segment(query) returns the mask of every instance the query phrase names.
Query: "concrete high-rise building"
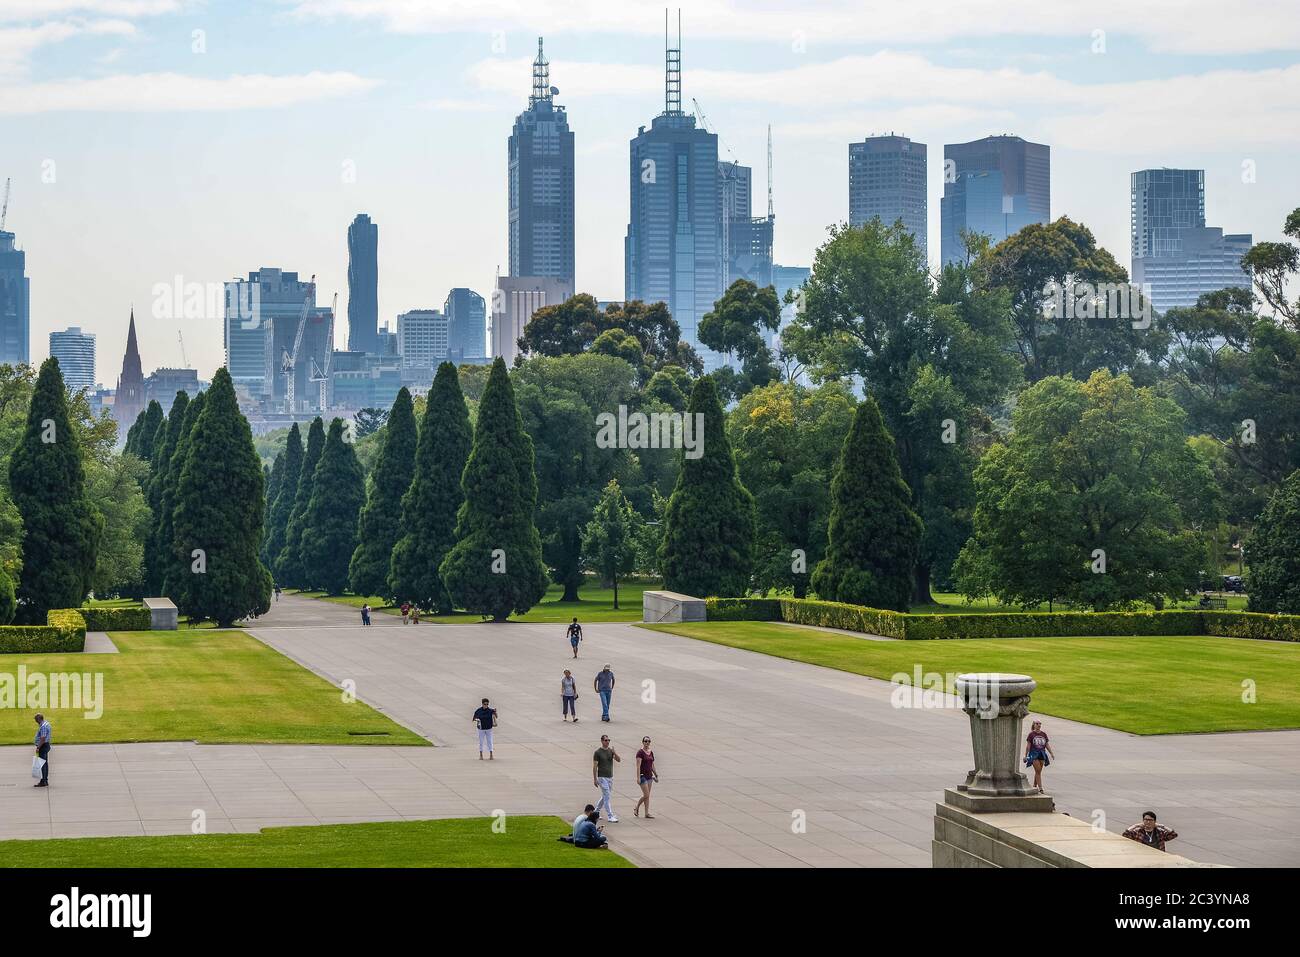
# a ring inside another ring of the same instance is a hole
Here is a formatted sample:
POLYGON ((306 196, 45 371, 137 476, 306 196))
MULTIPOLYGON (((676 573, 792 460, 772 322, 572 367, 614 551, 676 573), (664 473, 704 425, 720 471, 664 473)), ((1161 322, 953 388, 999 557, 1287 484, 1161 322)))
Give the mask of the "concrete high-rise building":
POLYGON ((308 305, 308 319, 295 368, 295 404, 307 388, 312 360, 322 366, 328 353, 325 342, 332 337, 331 309, 316 307, 314 283, 300 281, 298 273, 270 267, 263 267, 249 273, 247 280, 233 280, 225 284, 225 343, 226 365, 236 386, 244 386, 251 398, 278 408, 282 407, 287 396, 287 378, 283 371, 285 357, 292 354, 305 301, 308 305))
POLYGON ((482 296, 468 288, 457 287, 451 289, 445 301, 443 311, 449 323, 448 336, 448 355, 458 359, 480 359, 484 357, 486 345, 486 305, 482 296))
POLYGON ((653 119, 649 130, 642 126, 630 144, 630 218, 625 243, 625 299, 666 303, 685 340, 698 350, 708 370, 721 365, 723 357, 704 348, 698 341, 698 323, 722 295, 727 251, 723 243, 722 205, 718 171, 718 136, 696 125, 695 117, 682 112, 680 22, 677 47, 666 49, 665 111, 653 119))
POLYGON ((121 370, 115 394, 113 416, 118 425, 119 441, 124 443, 129 429, 146 406, 145 386, 141 360, 139 353, 134 316, 132 308, 129 322, 128 337, 121 370))
POLYGON ((432 369, 448 356, 449 319, 439 310, 419 309, 406 312, 397 316, 397 330, 398 350, 404 367, 424 366, 432 369))
POLYGON ((774 217, 752 217, 752 169, 735 162, 719 162, 720 221, 724 237, 723 245, 726 250, 722 286, 724 290, 739 279, 747 279, 762 288, 772 283, 772 249, 774 217))
POLYGON ((14 232, 0 230, 0 364, 21 364, 30 362, 30 281, 25 272, 25 252, 16 248, 16 236, 14 232))
POLYGON ((494 296, 490 337, 493 357, 501 357, 510 366, 519 352, 517 342, 529 320, 538 309, 564 302, 574 295, 573 284, 565 280, 541 277, 499 277, 494 296))
POLYGON ((995 245, 1028 224, 1050 222, 1050 151, 1047 145, 1031 143, 1017 136, 998 135, 967 143, 944 145, 944 193, 941 203, 941 260, 943 264, 964 260, 968 254, 960 234, 967 232, 987 235, 995 245))
POLYGON ((508 192, 509 274, 513 277, 550 277, 573 283, 575 274, 575 212, 574 139, 564 107, 553 103, 558 90, 550 85, 548 61, 544 58, 540 36, 532 73, 532 87, 528 108, 517 116, 508 144, 508 192))
POLYGON ((877 217, 887 226, 900 220, 912 234, 924 253, 927 249, 927 148, 925 144, 911 141, 907 136, 891 135, 867 137, 864 142, 849 143, 849 224, 857 228, 877 217))
POLYGON ((348 229, 348 295, 349 351, 376 352, 378 339, 377 260, 377 226, 367 214, 358 214, 348 229))
POLYGON ((49 353, 58 360, 68 393, 73 394, 82 389, 93 390, 96 384, 95 373, 96 335, 84 332, 78 327, 71 327, 61 332, 50 332, 49 337, 49 353))
POLYGON ((1230 287, 1251 288, 1251 279, 1241 266, 1242 257, 1252 246, 1251 234, 1225 234, 1221 228, 1206 226, 1204 170, 1163 168, 1135 171, 1131 177, 1131 205, 1132 281, 1148 289, 1152 307, 1161 314, 1172 308, 1192 308, 1200 295, 1230 287))
POLYGON ((158 401, 165 414, 169 414, 178 392, 183 391, 192 399, 207 385, 199 380, 197 369, 160 367, 150 374, 145 381, 146 402, 158 401))

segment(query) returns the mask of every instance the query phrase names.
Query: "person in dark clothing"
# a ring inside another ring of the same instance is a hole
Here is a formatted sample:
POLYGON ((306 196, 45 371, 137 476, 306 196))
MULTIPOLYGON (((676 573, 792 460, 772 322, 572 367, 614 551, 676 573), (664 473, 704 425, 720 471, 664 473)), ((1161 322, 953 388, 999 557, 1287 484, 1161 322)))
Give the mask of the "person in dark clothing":
POLYGON ((38 730, 35 736, 34 741, 37 756, 45 761, 41 769, 41 779, 34 787, 47 787, 49 774, 49 757, 52 735, 51 725, 40 712, 33 717, 38 726, 38 730))
POLYGON ((586 849, 598 849, 607 848, 608 840, 596 823, 600 813, 593 811, 579 827, 574 840, 574 846, 586 849))

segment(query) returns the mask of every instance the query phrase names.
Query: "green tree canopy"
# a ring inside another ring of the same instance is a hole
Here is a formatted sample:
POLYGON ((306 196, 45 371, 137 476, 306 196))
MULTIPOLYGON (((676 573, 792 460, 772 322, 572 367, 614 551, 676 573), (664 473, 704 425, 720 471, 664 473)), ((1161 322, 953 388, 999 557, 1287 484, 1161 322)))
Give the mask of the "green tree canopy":
POLYGON ((1296 470, 1284 481, 1257 519, 1253 530, 1245 545, 1246 556, 1250 564, 1249 610, 1275 614, 1300 614, 1300 470, 1296 470))
POLYGON ((387 585, 392 553, 402 533, 402 500, 413 481, 418 434, 411 396, 407 388, 401 388, 387 417, 382 445, 368 483, 366 502, 361 512, 357 533, 358 541, 349 566, 349 585, 355 594, 392 596, 387 585))
POLYGON ((616 480, 610 479, 593 511, 592 517, 582 531, 582 551, 585 566, 599 574, 602 580, 613 584, 613 609, 619 609, 618 586, 620 578, 632 571, 637 557, 635 530, 639 518, 623 494, 616 480))
POLYGON ((324 446, 326 437, 322 419, 318 416, 313 421, 308 432, 308 437, 292 505, 285 526, 284 543, 276 560, 273 572, 275 581, 283 587, 298 588, 308 587, 307 575, 301 559, 302 536, 308 508, 310 504, 315 474, 324 446))
POLYGON ((311 496, 301 533, 300 556, 307 587, 323 589, 330 594, 339 594, 346 590, 349 578, 349 563, 357 547, 358 521, 365 498, 364 476, 341 419, 335 418, 331 423, 313 478, 311 496))

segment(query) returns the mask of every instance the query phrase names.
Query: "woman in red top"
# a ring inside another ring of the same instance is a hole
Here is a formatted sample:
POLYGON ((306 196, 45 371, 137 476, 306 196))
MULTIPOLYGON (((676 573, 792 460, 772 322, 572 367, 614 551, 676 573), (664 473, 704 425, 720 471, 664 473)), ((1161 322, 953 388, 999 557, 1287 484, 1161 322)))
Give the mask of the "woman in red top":
POLYGON ((658 776, 655 770, 655 759, 650 737, 644 737, 642 741, 642 748, 636 752, 635 761, 637 778, 642 794, 634 807, 634 816, 639 816, 639 809, 643 803, 646 810, 646 819, 653 819, 650 809, 650 801, 652 785, 658 782, 658 776))
POLYGON ((1038 793, 1043 793, 1042 782, 1042 771, 1045 766, 1049 765, 1054 757, 1047 734, 1041 729, 1041 722, 1036 720, 1031 724, 1031 730, 1027 736, 1024 762, 1027 767, 1032 765, 1034 769, 1034 780, 1033 785, 1038 793))

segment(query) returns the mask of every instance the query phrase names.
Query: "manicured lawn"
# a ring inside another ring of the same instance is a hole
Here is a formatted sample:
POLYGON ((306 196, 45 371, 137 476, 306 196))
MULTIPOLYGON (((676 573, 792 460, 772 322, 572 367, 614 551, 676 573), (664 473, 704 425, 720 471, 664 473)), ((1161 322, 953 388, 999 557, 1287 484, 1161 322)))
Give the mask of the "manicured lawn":
MULTIPOLYGON (((995 601, 983 600, 968 604, 962 595, 954 593, 932 593, 933 604, 913 604, 909 610, 915 614, 957 614, 1012 613, 1027 610, 1049 612, 1048 604, 1044 604, 1032 609, 1023 609, 1017 606, 1003 605, 995 601)), ((1227 602, 1227 610, 1245 611, 1248 600, 1247 596, 1238 594, 1225 594, 1227 602)), ((1195 609, 1199 607, 1198 600, 1194 598, 1188 601, 1165 604, 1165 609, 1195 609)), ((1052 610, 1059 611, 1070 610, 1057 604, 1052 610)), ((1143 604, 1139 610, 1151 610, 1152 606, 1143 604)))
POLYGON ((1300 644, 1205 637, 1112 637, 954 640, 938 641, 878 641, 767 622, 713 622, 643 627, 886 680, 901 672, 911 677, 918 664, 923 673, 1010 672, 1030 674, 1039 684, 1032 701, 1035 711, 1139 734, 1279 729, 1300 727, 1300 644), (1257 703, 1243 704, 1243 681, 1253 681, 1257 703))
POLYGON ((572 826, 558 817, 507 817, 505 833, 493 833, 491 818, 330 825, 264 829, 259 833, 0 841, 0 866, 20 868, 54 867, 79 868, 161 867, 165 868, 244 867, 512 867, 559 868, 576 867, 629 868, 635 865, 612 851, 583 851, 556 840, 572 826))
MULTIPOLYGON (((560 602, 564 589, 552 584, 541 602, 522 616, 511 616, 510 621, 527 622, 569 622, 575 615, 582 622, 640 622, 642 615, 642 592, 663 587, 658 583, 619 583, 619 610, 613 609, 613 589, 601 587, 595 584, 585 585, 579 589, 580 602, 574 603, 560 602)), ((397 609, 385 606, 385 599, 375 596, 359 596, 349 595, 327 596, 319 592, 301 592, 302 597, 313 597, 358 608, 367 603, 374 609, 390 614, 401 614, 397 609)), ((422 617, 421 621, 456 624, 474 623, 481 620, 481 616, 459 612, 451 615, 422 617)))
MULTIPOLYGON (((17 675, 18 666, 25 664, 29 678, 34 673, 102 674, 102 717, 87 718, 82 710, 43 708, 53 724, 55 744, 190 740, 205 743, 394 744, 426 745, 430 743, 357 700, 344 704, 342 691, 242 632, 183 628, 175 632, 111 632, 120 654, 0 654, 0 674, 17 675)), ((34 734, 33 707, 20 710, 12 706, 0 708, 0 743, 28 743, 34 734)))

